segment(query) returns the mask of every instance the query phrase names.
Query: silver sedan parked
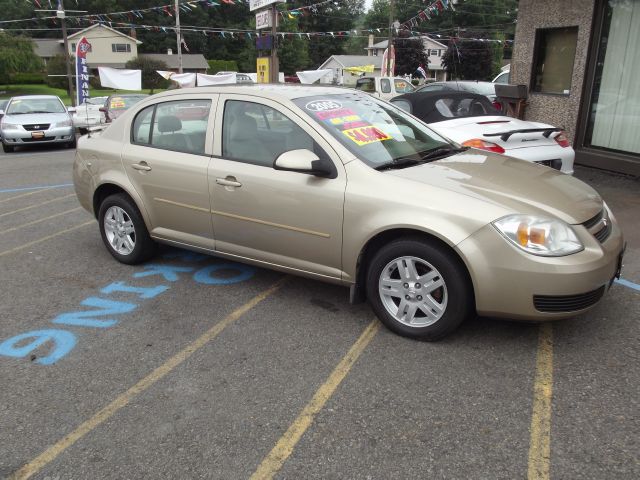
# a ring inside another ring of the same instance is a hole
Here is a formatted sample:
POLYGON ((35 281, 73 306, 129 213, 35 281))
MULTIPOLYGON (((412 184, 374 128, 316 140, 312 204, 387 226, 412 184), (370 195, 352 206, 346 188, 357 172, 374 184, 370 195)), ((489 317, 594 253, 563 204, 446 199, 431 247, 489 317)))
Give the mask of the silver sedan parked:
POLYGON ((50 95, 14 96, 8 103, 5 111, 0 111, 0 115, 4 114, 0 123, 0 127, 3 149, 5 153, 12 152, 16 147, 29 145, 46 143, 63 144, 71 148, 75 147, 76 143, 72 119, 70 113, 75 109, 67 109, 59 97, 50 95))

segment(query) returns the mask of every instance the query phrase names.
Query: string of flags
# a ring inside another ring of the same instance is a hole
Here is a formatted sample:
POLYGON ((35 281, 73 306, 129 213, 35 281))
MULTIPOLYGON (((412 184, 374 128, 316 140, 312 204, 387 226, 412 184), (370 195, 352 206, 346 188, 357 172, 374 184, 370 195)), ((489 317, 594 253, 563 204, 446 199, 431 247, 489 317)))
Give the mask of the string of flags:
MULTIPOLYGON (((97 21, 113 21, 112 18, 126 18, 130 20, 144 18, 144 13, 161 13, 169 17, 173 17, 175 13, 175 5, 174 3, 141 9, 134 9, 110 13, 78 15, 68 16, 66 20, 81 19, 94 19, 97 21)), ((178 6, 181 12, 187 13, 191 12, 199 6, 204 8, 217 7, 221 4, 234 5, 239 5, 244 3, 240 0, 189 0, 180 2, 178 6)), ((51 0, 24 0, 38 8, 46 6, 54 10, 55 6, 51 0)), ((48 16, 46 17, 37 17, 26 19, 4 21, 0 21, 0 24, 28 21, 36 21, 46 19, 56 20, 57 16, 48 16)))
POLYGON ((329 4, 334 5, 336 1, 332 0, 325 0, 315 4, 292 9, 278 12, 282 18, 286 17, 290 19, 294 19, 298 16, 306 16, 318 13, 318 9, 329 4))
POLYGON ((455 11, 455 8, 451 0, 435 0, 428 5, 425 9, 420 11, 417 15, 413 17, 401 24, 401 29, 410 29, 417 26, 421 23, 429 20, 439 15, 447 9, 455 11))

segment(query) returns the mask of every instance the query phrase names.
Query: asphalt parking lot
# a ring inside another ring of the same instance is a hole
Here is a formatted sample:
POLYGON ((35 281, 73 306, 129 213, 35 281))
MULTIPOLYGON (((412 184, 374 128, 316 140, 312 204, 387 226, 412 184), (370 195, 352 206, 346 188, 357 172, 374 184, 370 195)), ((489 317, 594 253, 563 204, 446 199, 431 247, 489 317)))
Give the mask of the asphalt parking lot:
POLYGON ((616 283, 595 310, 577 318, 543 326, 485 319, 468 320, 454 335, 438 343, 422 343, 398 337, 378 325, 368 305, 350 306, 346 289, 167 248, 149 264, 131 267, 116 263, 102 245, 96 221, 78 205, 71 184, 72 150, 34 149, 0 156, 0 478, 78 479, 127 478, 437 479, 640 479, 640 325, 640 181, 579 167, 575 175, 593 185, 611 206, 625 232, 628 244, 622 283, 616 283))

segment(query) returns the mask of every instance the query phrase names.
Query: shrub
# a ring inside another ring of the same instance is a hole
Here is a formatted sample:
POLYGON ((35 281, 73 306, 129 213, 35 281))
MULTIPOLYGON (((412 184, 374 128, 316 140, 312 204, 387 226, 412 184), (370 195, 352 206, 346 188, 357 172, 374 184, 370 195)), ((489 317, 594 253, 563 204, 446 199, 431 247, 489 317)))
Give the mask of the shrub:
POLYGON ((141 70, 142 84, 142 88, 147 89, 151 89, 151 94, 153 94, 154 89, 167 89, 169 82, 158 74, 157 70, 165 71, 169 69, 165 62, 142 57, 136 57, 126 63, 125 68, 132 69, 141 70))
POLYGON ((10 75, 10 83, 22 85, 27 84, 45 84, 45 75, 41 73, 15 73, 10 75))
MULTIPOLYGON (((67 82, 65 60, 64 55, 56 55, 50 59, 47 65, 47 71, 46 84, 51 87, 66 89, 68 84, 67 82), (64 75, 62 76, 48 76, 50 75, 64 75)), ((73 73, 75 70, 75 57, 71 56, 70 58, 71 70, 73 73)))

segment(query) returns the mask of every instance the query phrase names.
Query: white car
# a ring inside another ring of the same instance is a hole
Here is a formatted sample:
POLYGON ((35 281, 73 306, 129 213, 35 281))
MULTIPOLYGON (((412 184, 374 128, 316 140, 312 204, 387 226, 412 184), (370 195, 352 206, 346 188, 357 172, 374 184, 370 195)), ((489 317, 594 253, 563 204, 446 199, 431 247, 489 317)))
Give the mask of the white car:
POLYGON ((83 133, 90 127, 103 124, 105 123, 105 113, 99 110, 104 107, 108 96, 101 96, 99 97, 92 97, 88 99, 83 103, 77 106, 75 112, 72 117, 73 124, 76 129, 83 133))
POLYGON ((541 164, 572 175, 575 153, 563 129, 546 124, 520 120, 502 115, 485 96, 464 92, 417 92, 399 96, 391 100, 391 103, 417 117, 438 133, 464 146, 493 152, 541 164))

